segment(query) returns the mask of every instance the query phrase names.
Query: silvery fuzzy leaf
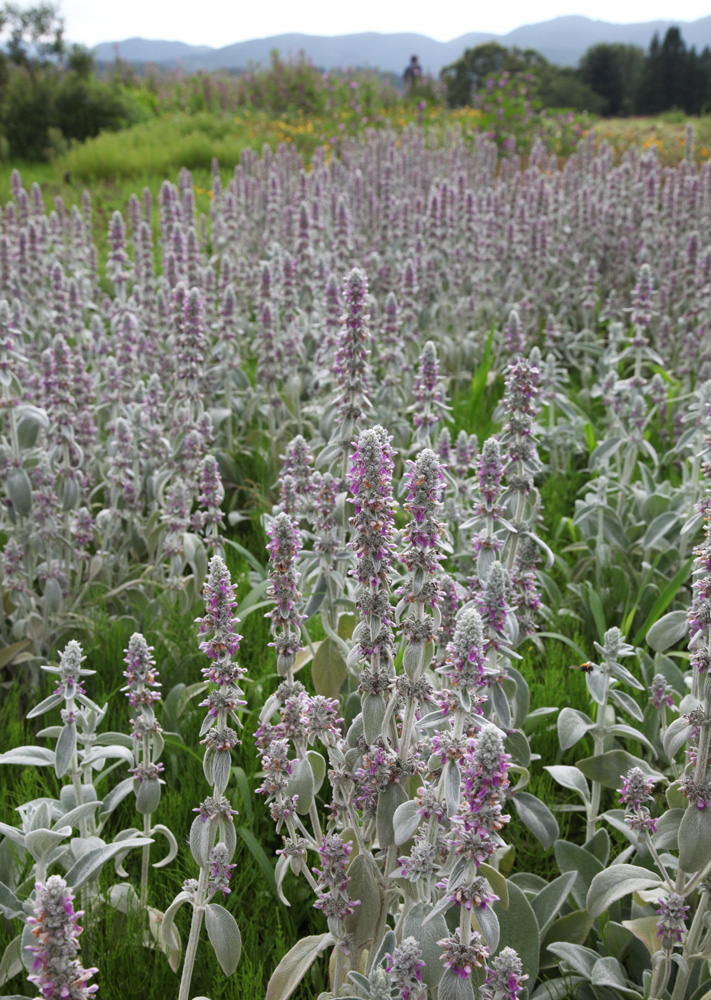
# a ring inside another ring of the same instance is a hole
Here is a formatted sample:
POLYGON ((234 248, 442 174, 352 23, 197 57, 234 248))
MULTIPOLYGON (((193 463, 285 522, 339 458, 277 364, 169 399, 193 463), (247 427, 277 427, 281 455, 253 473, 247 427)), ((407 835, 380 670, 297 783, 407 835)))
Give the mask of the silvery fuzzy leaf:
POLYGON ((346 662, 339 646, 333 639, 325 638, 320 645, 312 662, 312 678, 317 694, 331 698, 337 698, 347 675, 346 662))
POLYGON ((24 843, 25 835, 19 830, 4 823, 0 823, 0 834, 15 844, 24 849, 24 843))
POLYGON ((350 899, 359 902, 353 913, 345 918, 345 932, 352 935, 355 948, 362 948, 373 938, 383 903, 383 898, 379 885, 380 873, 377 865, 370 853, 360 853, 352 861, 348 869, 348 894, 350 899))
POLYGON ((395 845, 399 847, 406 843, 414 834, 422 821, 422 816, 418 814, 419 807, 418 803, 412 800, 408 800, 397 807, 393 816, 393 824, 395 845))
POLYGON ((655 749, 649 740, 635 728, 624 724, 617 724, 606 727, 606 734, 621 737, 625 737, 629 740, 637 741, 649 750, 654 758, 658 756, 655 749))
POLYGON ((29 746, 12 749, 0 755, 0 764, 17 764, 23 766, 46 766, 53 765, 55 757, 54 751, 41 747, 29 746))
POLYGON ((77 734, 75 722, 64 725, 61 732, 55 748, 55 772, 58 778, 63 777, 69 770, 72 764, 76 750, 77 742, 77 734))
POLYGON ((711 810, 707 808, 700 809, 692 802, 686 809, 680 824, 678 833, 679 855, 679 866, 690 874, 699 872, 711 862, 711 810))
POLYGON ((326 762, 322 754, 315 750, 308 750, 307 753, 308 760, 309 760, 314 778, 314 795, 318 794, 326 775, 326 762))
POLYGON ((522 821, 543 845, 545 849, 550 848, 559 836, 559 829, 557 821, 548 807, 538 797, 526 792, 520 792, 511 797, 519 817, 522 821))
POLYGON ((653 839, 654 846, 659 851, 664 849, 678 851, 678 839, 679 827, 686 810, 681 808, 672 808, 664 812, 657 821, 656 830, 653 839))
POLYGON ((278 709, 280 704, 278 696, 275 694, 271 694, 266 700, 260 712, 259 719, 260 723, 267 722, 278 709))
POLYGON ((31 949, 36 945, 36 940, 32 932, 32 928, 26 923, 21 931, 21 941, 20 954, 21 962, 28 974, 34 973, 34 954, 31 949))
POLYGON ((109 905, 120 912, 126 914, 131 910, 138 913, 139 905, 139 898, 133 886, 129 883, 116 883, 110 887, 108 895, 109 905))
POLYGON ((585 682, 591 697, 599 706, 604 703, 606 694, 609 684, 609 676, 603 672, 598 665, 594 665, 593 670, 589 673, 585 673, 585 682))
POLYGON ((24 917, 24 911, 22 902, 17 897, 13 891, 8 887, 4 883, 0 882, 0 910, 8 920, 20 917, 24 917))
MULTIPOLYGON (((8 981, 21 973, 23 967, 21 955, 21 935, 18 935, 12 939, 5 949, 0 962, 0 988, 8 981)), ((5 1000, 15 1000, 15 997, 9 997, 5 1000)))
POLYGON ((532 906, 540 929, 541 935, 545 937, 545 933, 556 917, 569 896, 572 886, 576 879, 576 873, 568 870, 541 889, 531 901, 532 906))
POLYGON ((205 908, 205 921, 207 933, 224 974, 228 976, 232 974, 238 965, 241 954, 241 935, 237 924, 231 913, 219 904, 208 904, 205 908))
POLYGON ((45 800, 39 803, 30 818, 29 829, 31 831, 50 828, 52 819, 52 814, 49 801, 45 800))
POLYGON ((314 586, 303 613, 306 621, 316 614, 320 608, 328 592, 328 577, 322 572, 318 578, 314 586))
POLYGON ((610 692, 610 697, 622 710, 626 712, 638 721, 642 722, 644 719, 644 714, 642 710, 635 700, 630 695, 613 688, 610 692))
POLYGON ((26 718, 34 718, 51 710, 64 701, 64 697, 62 693, 50 695, 42 701, 29 712, 27 714, 26 718))
POLYGON ((560 745, 562 750, 567 750, 571 748, 589 731, 597 725, 584 713, 569 707, 564 707, 559 714, 557 722, 557 728, 560 745))
POLYGON ((460 770, 456 761, 452 760, 448 760, 444 766, 443 773, 445 798, 447 806, 447 814, 450 819, 456 815, 459 806, 461 778, 460 770))
POLYGON ((225 844, 230 860, 234 855, 237 844, 237 834, 232 817, 226 820, 219 818, 217 822, 218 835, 217 839, 225 844))
POLYGON ((142 781, 138 780, 138 787, 136 797, 136 808, 137 812, 143 815, 151 815, 156 809, 160 801, 161 793, 161 785, 159 779, 149 779, 147 778, 142 781))
POLYGON ((610 672, 612 676, 624 683, 638 690, 645 690, 644 685, 625 667, 619 663, 612 663, 610 667, 610 672))
POLYGON ((576 767, 564 765, 550 765, 543 768, 549 772, 555 781, 563 787, 576 791, 583 799, 586 803, 590 801, 590 791, 586 779, 580 770, 576 767))
POLYGON ((287 789, 288 796, 298 795, 296 809, 299 815, 305 815, 309 812, 314 799, 314 775, 308 758, 304 758, 295 762, 292 766, 292 770, 287 789))
POLYGON ((600 754, 579 760, 575 764, 590 781, 599 781, 606 787, 616 790, 620 788, 623 776, 633 767, 640 767, 647 775, 655 777, 659 782, 667 780, 662 774, 654 769, 644 759, 636 757, 622 749, 616 749, 600 754))
POLYGON ((44 604, 47 612, 53 614, 58 613, 62 606, 62 591, 59 583, 54 577, 50 577, 46 582, 44 592, 44 604))
POLYGON ((135 738, 120 732, 104 732, 97 735, 94 741, 94 746, 121 746, 133 752, 138 742, 135 738))
POLYGON ((664 749, 669 758, 673 759, 677 753, 690 737, 696 727, 690 723, 683 716, 672 721, 664 733, 663 742, 664 749))
POLYGON ((24 468, 12 468, 8 474, 5 481, 6 490, 15 512, 21 517, 26 517, 30 514, 32 507, 32 490, 29 477, 24 468))
POLYGON ((333 946, 336 942, 331 933, 302 937, 282 959, 270 979, 267 989, 265 1000, 288 1000, 305 976, 313 963, 327 948, 333 946))
POLYGON ((373 964, 373 968, 377 968, 381 963, 387 954, 392 954, 397 944, 396 936, 391 929, 387 929, 383 937, 377 952, 374 957, 373 964))
POLYGON ((139 837, 133 839, 94 848, 82 856, 70 869, 65 876, 65 880, 72 889, 77 889, 86 882, 97 877, 104 864, 121 852, 153 843, 150 838, 139 837))
POLYGON ((82 762, 85 765, 89 765, 96 766, 107 759, 116 759, 125 761, 130 766, 134 766, 134 755, 132 751, 122 746, 113 745, 111 746, 95 746, 82 762))
POLYGON ((657 873, 638 866, 623 864, 617 864, 600 872, 594 876, 587 893, 586 908, 593 918, 597 917, 608 910, 613 903, 637 891, 653 888, 661 885, 660 877, 657 873))
POLYGON ((133 786, 133 778, 127 778, 118 783, 106 796, 101 803, 100 814, 103 818, 108 815, 131 793, 133 786))
POLYGON ((503 729, 510 729, 511 721, 510 706, 505 693, 499 684, 495 684, 491 690, 491 698, 492 704, 503 729))
POLYGON ((481 581, 485 582, 488 576, 489 571, 491 567, 496 560, 496 554, 493 548, 482 547, 477 557, 477 573, 481 581))
POLYGON ((474 1000, 475 996, 474 987, 472 981, 477 970, 473 968, 471 977, 466 978, 462 978, 457 975, 450 969, 446 969, 439 984, 438 993, 438 1000, 474 1000))
POLYGON ((211 786, 215 785, 214 778, 214 770, 213 772, 216 752, 213 747, 208 747, 205 751, 203 759, 203 770, 206 781, 211 786))
POLYGON ((444 916, 439 915, 424 922, 429 915, 432 908, 429 904, 417 903, 408 912, 403 922, 402 939, 412 936, 416 939, 422 953, 422 958, 426 964, 422 971, 422 982, 431 989, 435 988, 439 985, 445 971, 440 958, 443 949, 436 942, 449 935, 444 916))
POLYGON ((395 844, 393 824, 395 810, 408 799, 405 789, 399 784, 391 783, 379 794, 376 811, 376 829, 380 848, 392 846, 395 844))
POLYGON ((497 950, 499 942, 500 932, 499 921, 493 908, 489 906, 477 908, 474 914, 484 940, 489 949, 492 954, 497 950))
POLYGON ((212 771, 214 788, 216 795, 223 795, 227 787, 231 775, 232 761, 230 750, 218 750, 215 755, 212 771))
POLYGON ((209 862, 209 852, 214 844, 214 832, 213 823, 210 819, 202 820, 201 815, 197 815, 193 821, 191 826, 189 840, 191 852, 196 864, 200 867, 206 867, 209 862))
POLYGON ((362 709, 362 715, 366 742, 370 745, 374 744, 381 734, 381 730, 386 708, 386 704, 382 695, 374 693, 368 693, 363 700, 362 709))
POLYGON ((648 645, 656 652, 661 652, 685 638, 688 633, 688 623, 686 611, 680 610, 668 613, 654 623, 647 633, 646 640, 648 645))
POLYGON ((178 850, 178 845, 176 839, 170 829, 160 823, 151 828, 150 833, 152 837, 160 833, 167 839, 169 848, 167 856, 158 862, 153 863, 152 867, 157 868, 163 867, 171 862, 177 856, 178 850))
POLYGON ((158 940, 165 948, 175 948, 176 944, 173 927, 175 916, 182 905, 190 900, 189 894, 185 891, 181 891, 176 896, 164 913, 163 918, 159 926, 158 935, 158 940))
POLYGON ((71 835, 71 827, 66 826, 56 830, 40 829, 28 832, 25 836, 25 847, 36 861, 40 861, 47 853, 64 840, 71 835))
POLYGON ((277 890, 277 894, 282 903, 289 908, 291 905, 283 893, 283 882, 286 875, 290 868, 289 859, 285 854, 281 854, 278 859, 275 868, 275 878, 277 890))

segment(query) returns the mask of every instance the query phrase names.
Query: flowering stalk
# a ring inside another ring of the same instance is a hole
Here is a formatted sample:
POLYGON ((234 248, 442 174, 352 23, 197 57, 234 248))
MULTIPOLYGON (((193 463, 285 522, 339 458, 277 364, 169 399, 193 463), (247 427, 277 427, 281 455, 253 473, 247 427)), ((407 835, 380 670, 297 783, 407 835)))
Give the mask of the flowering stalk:
POLYGON ((78 939, 83 930, 77 922, 83 913, 73 909, 74 897, 63 878, 55 875, 49 877, 44 885, 38 881, 35 887, 37 893, 33 915, 29 917, 27 922, 37 943, 27 948, 34 955, 33 972, 27 979, 39 990, 42 997, 49 998, 60 997, 64 1000, 87 1000, 97 992, 98 984, 89 985, 89 980, 97 972, 97 968, 84 969, 78 956, 80 948, 78 939))
MULTIPOLYGON (((134 716, 131 720, 135 742, 133 776, 137 811, 143 815, 143 832, 145 837, 151 837, 151 816, 160 801, 163 765, 158 762, 164 744, 161 727, 155 717, 154 706, 160 697, 153 651, 141 633, 134 633, 129 641, 124 660, 127 667, 124 673, 128 683, 124 689, 134 716)), ((147 904, 148 873, 150 857, 150 845, 143 846, 140 889, 140 905, 143 913, 147 904)))
MULTIPOLYGON (((229 720, 241 726, 237 713, 244 702, 240 683, 245 671, 233 659, 238 650, 241 637, 235 631, 235 589, 224 561, 217 555, 210 560, 208 579, 204 587, 205 615, 196 620, 200 627, 199 634, 208 636, 199 645, 211 663, 201 671, 211 686, 206 699, 200 704, 208 709, 200 731, 206 748, 203 761, 204 773, 212 792, 196 811, 190 834, 190 849, 200 871, 198 880, 188 879, 169 910, 188 900, 193 908, 191 928, 185 955, 178 1000, 189 1000, 191 982, 203 917, 207 919, 209 936, 225 975, 230 975, 238 963, 241 950, 241 940, 234 917, 222 907, 209 902, 217 892, 227 895, 236 843, 232 809, 225 794, 232 767, 231 752, 240 741, 237 732, 228 726, 229 720), (221 935, 213 934, 216 921, 221 924, 221 935)), ((166 927, 167 910, 161 931, 165 943, 171 945, 172 918, 166 927)))

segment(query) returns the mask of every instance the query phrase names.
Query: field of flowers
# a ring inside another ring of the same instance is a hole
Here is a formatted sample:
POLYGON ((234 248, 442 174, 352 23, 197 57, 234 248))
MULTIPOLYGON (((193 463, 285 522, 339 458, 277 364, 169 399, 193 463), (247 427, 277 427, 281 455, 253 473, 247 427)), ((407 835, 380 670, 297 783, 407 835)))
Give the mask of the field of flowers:
POLYGON ((110 218, 105 246, 96 245, 97 210, 87 190, 76 205, 49 198, 15 171, 0 220, 1 558, 0 673, 0 989, 10 998, 233 998, 321 1000, 709 1000, 711 994, 711 301, 711 168, 686 132, 683 156, 664 164, 655 145, 618 154, 589 134, 564 161, 549 142, 534 138, 524 157, 450 120, 444 128, 391 122, 309 148, 308 164, 285 133, 276 149, 244 148, 229 178, 216 162, 200 184, 187 168, 155 194, 147 187, 110 218))

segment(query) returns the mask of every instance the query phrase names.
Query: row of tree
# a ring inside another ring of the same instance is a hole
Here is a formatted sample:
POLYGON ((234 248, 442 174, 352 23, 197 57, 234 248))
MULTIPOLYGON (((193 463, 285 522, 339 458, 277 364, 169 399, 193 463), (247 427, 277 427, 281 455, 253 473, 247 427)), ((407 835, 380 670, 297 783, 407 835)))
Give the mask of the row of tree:
POLYGON ((622 116, 636 114, 653 114, 676 109, 695 116, 711 110, 711 50, 706 46, 700 54, 693 47, 687 48, 678 27, 670 27, 662 42, 655 33, 647 53, 637 46, 615 43, 599 43, 585 51, 577 68, 556 66, 535 50, 508 49, 495 43, 488 43, 465 51, 459 60, 442 70, 442 78, 447 86, 448 100, 451 106, 463 106, 471 103, 476 92, 483 89, 488 78, 506 71, 510 73, 532 73, 536 80, 536 96, 545 106, 572 108, 606 116, 622 116))

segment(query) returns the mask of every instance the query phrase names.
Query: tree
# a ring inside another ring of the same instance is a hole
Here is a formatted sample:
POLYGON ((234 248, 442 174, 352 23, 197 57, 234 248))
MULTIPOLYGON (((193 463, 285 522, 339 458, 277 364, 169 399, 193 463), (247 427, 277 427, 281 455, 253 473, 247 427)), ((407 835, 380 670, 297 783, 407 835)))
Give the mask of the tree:
POLYGON ((546 58, 533 49, 521 50, 517 48, 509 49, 493 41, 465 51, 457 61, 442 69, 440 76, 447 87, 447 98, 449 106, 456 107, 471 104, 473 93, 482 88, 487 78, 507 71, 512 74, 529 70, 540 70, 548 65, 546 58))
POLYGON ((0 9, 0 40, 4 42, 5 56, 13 65, 23 66, 31 71, 35 67, 48 61, 57 60, 63 55, 64 49, 63 36, 64 26, 57 3, 42 2, 32 7, 22 9, 17 3, 7 2, 0 9))
POLYGON ((601 113, 607 116, 618 116, 631 114, 635 109, 635 98, 644 69, 644 51, 632 45, 600 43, 588 49, 581 58, 579 66, 580 79, 604 100, 604 106, 601 113))

